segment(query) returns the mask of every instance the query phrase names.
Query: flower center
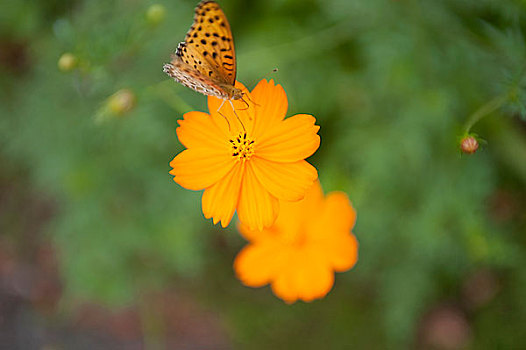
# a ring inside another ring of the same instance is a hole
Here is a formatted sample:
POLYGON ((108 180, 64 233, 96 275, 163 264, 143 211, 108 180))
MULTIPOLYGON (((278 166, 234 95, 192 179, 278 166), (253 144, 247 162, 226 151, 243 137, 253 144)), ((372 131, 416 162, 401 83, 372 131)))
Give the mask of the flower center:
POLYGON ((244 161, 249 160, 254 153, 254 140, 250 140, 247 136, 246 132, 242 132, 235 138, 229 140, 232 146, 232 156, 236 158, 240 161, 244 161))

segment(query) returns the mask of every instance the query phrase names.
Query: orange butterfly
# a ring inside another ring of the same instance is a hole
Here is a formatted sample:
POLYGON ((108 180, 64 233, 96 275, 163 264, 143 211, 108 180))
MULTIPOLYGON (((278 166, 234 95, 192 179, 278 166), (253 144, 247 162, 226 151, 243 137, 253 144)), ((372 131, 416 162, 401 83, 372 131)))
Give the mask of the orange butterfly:
POLYGON ((224 13, 215 1, 201 1, 196 8, 195 12, 194 21, 183 42, 179 43, 176 52, 172 57, 171 62, 163 66, 163 71, 180 83, 192 89, 205 95, 214 96, 226 100, 235 100, 243 98, 243 91, 235 87, 236 75, 236 61, 233 38, 228 21, 224 13))

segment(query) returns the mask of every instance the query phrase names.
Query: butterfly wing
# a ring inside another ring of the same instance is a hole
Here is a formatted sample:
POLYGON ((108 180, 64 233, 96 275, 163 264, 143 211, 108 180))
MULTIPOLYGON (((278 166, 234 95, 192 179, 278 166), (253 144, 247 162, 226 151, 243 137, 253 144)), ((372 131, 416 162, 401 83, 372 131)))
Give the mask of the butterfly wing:
POLYGON ((176 54, 184 62, 198 71, 203 75, 219 83, 234 86, 236 77, 236 59, 233 38, 228 21, 223 11, 215 1, 202 1, 197 7, 195 11, 194 21, 185 38, 185 42, 179 44, 176 54))
POLYGON ((165 64, 163 67, 163 71, 183 85, 208 96, 213 96, 224 99, 228 98, 227 93, 214 81, 200 72, 181 60, 180 56, 174 56, 169 64, 165 64))

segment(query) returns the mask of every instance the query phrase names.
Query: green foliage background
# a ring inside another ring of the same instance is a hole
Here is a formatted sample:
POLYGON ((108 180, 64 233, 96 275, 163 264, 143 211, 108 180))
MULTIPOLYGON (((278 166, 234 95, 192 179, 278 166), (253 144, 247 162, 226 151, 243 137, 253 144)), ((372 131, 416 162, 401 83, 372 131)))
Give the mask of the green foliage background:
MULTIPOLYGON (((1 66, 0 153, 4 175, 27 178, 28 186, 56 201, 57 212, 45 231, 58 246, 66 293, 62 300, 92 299, 116 307, 130 303, 149 291, 175 288, 193 295, 206 309, 219 314, 234 348, 245 349, 387 349, 405 349, 416 344, 424 316, 435 306, 447 301, 459 305, 467 314, 471 333, 469 349, 526 348, 526 251, 526 129, 522 117, 526 96, 522 86, 526 51, 525 35, 526 4, 520 0, 368 0, 318 0, 220 1, 234 32, 238 57, 238 79, 249 86, 268 76, 284 86, 289 98, 289 113, 313 113, 321 127, 322 146, 310 160, 318 169, 324 191, 341 190, 347 192, 359 214, 355 233, 360 243, 360 260, 352 271, 337 275, 333 291, 323 300, 289 306, 274 297, 269 288, 254 290, 241 286, 232 272, 232 260, 244 243, 233 225, 224 231, 202 218, 199 193, 185 190, 171 180, 168 163, 182 148, 175 136, 176 121, 188 110, 206 110, 205 98, 169 80, 161 70, 190 25, 195 1, 159 1, 166 9, 164 20, 156 24, 145 15, 151 1, 8 1, 0 15, 0 37, 27 44, 26 62, 17 71, 1 66), (481 269, 497 276, 499 291, 495 298, 477 310, 465 309, 462 291, 466 278, 481 269), (459 155, 458 140, 470 115, 500 96, 511 96, 472 130, 488 142, 474 156, 459 155), (115 117, 105 110, 108 97, 123 87, 133 90, 138 100, 133 111, 115 117), (76 55, 79 67, 65 74, 57 68, 57 60, 65 51, 76 55), (506 192, 506 212, 501 216, 495 197, 506 192)), ((16 239, 16 231, 8 226, 1 234, 16 239)))

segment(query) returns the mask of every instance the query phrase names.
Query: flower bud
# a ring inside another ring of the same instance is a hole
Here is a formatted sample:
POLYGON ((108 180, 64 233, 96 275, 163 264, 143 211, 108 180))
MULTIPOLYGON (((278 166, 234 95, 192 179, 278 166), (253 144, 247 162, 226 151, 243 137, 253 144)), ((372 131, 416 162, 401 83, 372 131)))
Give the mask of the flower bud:
POLYGON ((163 21, 165 16, 165 8, 163 5, 157 4, 153 4, 147 9, 146 14, 146 18, 149 23, 153 25, 157 25, 163 21))
POLYGON ((68 72, 72 70, 76 67, 77 61, 77 59, 73 54, 69 53, 64 53, 59 59, 57 64, 60 71, 64 72, 68 72))
POLYGON ((132 110, 135 105, 136 101, 135 94, 131 90, 127 89, 121 89, 112 95, 108 100, 108 106, 111 113, 115 115, 122 115, 132 110))
POLYGON ((461 139, 460 144, 461 151, 466 154, 471 154, 475 153, 479 146, 479 144, 477 140, 474 136, 468 135, 461 139))

